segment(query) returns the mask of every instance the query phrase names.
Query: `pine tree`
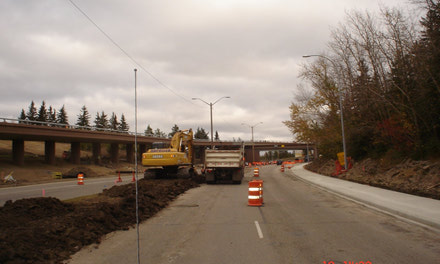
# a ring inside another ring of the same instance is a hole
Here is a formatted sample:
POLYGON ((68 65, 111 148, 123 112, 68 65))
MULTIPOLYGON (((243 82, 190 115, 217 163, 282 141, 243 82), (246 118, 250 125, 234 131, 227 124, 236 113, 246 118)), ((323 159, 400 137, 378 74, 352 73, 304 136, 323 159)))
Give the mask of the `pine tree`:
POLYGON ((216 130, 215 134, 215 138, 213 138, 217 141, 221 140, 219 138, 218 130, 217 132, 216 130))
POLYGON ((117 121, 117 117, 113 111, 110 119, 109 122, 109 128, 113 130, 118 130, 119 126, 119 122, 117 121))
POLYGON ((194 138, 199 139, 209 139, 208 134, 203 128, 200 128, 198 127, 195 134, 194 133, 194 138))
POLYGON ((90 127, 90 115, 85 105, 81 108, 81 111, 78 117, 76 125, 79 126, 86 127, 90 127))
POLYGON ((150 125, 150 123, 147 127, 147 128, 144 132, 145 136, 153 136, 154 134, 153 130, 150 125))
POLYGON ((165 138, 166 136, 167 135, 163 132, 158 128, 157 128, 154 133, 154 136, 157 137, 165 138))
POLYGON ((171 132, 168 134, 169 138, 172 138, 176 132, 178 132, 180 130, 178 126, 177 125, 176 123, 172 128, 171 132))
POLYGON ((129 127, 126 121, 124 114, 122 114, 120 120, 121 120, 118 127, 118 130, 122 132, 127 132, 129 131, 129 127))
POLYGON ((43 100, 38 112, 37 119, 37 121, 42 122, 46 122, 48 121, 48 117, 47 112, 45 101, 43 100))
POLYGON ((18 122, 20 123, 24 123, 26 122, 20 120, 27 120, 26 119, 26 115, 24 109, 22 109, 22 110, 19 117, 18 118, 20 121, 18 122))
POLYGON ((37 109, 36 109, 34 101, 32 101, 30 105, 27 113, 26 114, 26 118, 31 121, 35 121, 37 118, 37 109))
POLYGON ((47 111, 47 121, 51 123, 56 123, 57 120, 56 115, 56 110, 50 106, 49 105, 49 109, 47 111))
POLYGON ((62 124, 66 124, 66 125, 70 124, 68 122, 68 118, 67 114, 65 110, 65 106, 63 105, 60 109, 57 115, 56 119, 56 123, 62 124))
POLYGON ((102 111, 100 116, 99 112, 97 112, 96 116, 94 121, 95 125, 96 128, 100 128, 104 129, 109 127, 108 122, 107 115, 102 111))

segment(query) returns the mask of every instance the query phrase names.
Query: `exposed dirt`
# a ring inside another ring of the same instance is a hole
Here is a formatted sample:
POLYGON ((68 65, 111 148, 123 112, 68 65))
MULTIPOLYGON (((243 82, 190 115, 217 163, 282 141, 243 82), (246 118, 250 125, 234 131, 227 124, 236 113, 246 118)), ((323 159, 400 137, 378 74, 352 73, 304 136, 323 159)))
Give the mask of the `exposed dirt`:
POLYGON ((102 149, 103 160, 100 166, 91 164, 90 158, 92 154, 90 151, 81 151, 81 165, 75 165, 70 163, 62 158, 63 151, 70 150, 70 144, 56 143, 56 156, 55 165, 49 165, 44 163, 44 142, 25 142, 25 163, 22 167, 12 164, 12 146, 11 141, 0 140, 0 187, 9 187, 12 185, 19 185, 17 186, 65 180, 53 178, 54 173, 60 172, 64 178, 75 177, 79 171, 83 172, 86 177, 97 177, 115 175, 117 170, 126 171, 134 171, 134 165, 124 161, 124 151, 120 151, 121 159, 118 164, 112 164, 107 156, 108 154, 105 148, 102 149), (10 174, 17 182, 4 182, 4 177, 10 174))
MULTIPOLYGON (((18 200, 14 202, 8 201, 0 209, 0 263, 60 263, 74 253, 80 250, 83 246, 95 243, 99 243, 102 236, 116 230, 126 230, 136 223, 135 198, 135 183, 119 186, 113 186, 97 196, 74 202, 63 202, 55 198, 35 198, 18 200)), ((193 181, 180 179, 172 180, 143 180, 138 181, 139 193, 139 217, 141 221, 151 217, 179 195, 189 189, 199 185, 193 181)))
MULTIPOLYGON (((365 159, 359 162, 354 162, 352 169, 345 173, 331 177, 335 177, 355 182, 411 194, 438 199, 440 199, 440 161, 416 161, 408 159, 398 164, 388 165, 382 160, 365 159)), ((335 160, 318 160, 306 166, 307 169, 324 175, 331 176, 335 171, 335 160)))

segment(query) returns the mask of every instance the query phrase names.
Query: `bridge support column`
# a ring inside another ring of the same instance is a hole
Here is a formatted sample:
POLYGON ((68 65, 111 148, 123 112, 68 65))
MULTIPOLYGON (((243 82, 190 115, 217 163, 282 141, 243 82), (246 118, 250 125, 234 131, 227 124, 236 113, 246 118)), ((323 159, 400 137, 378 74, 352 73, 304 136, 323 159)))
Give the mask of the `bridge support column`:
POLYGON ((138 162, 141 163, 142 161, 142 154, 146 152, 147 151, 147 147, 146 144, 141 144, 139 145, 138 154, 138 162))
POLYGON ((71 156, 70 161, 72 164, 76 164, 79 165, 80 163, 80 142, 71 142, 71 156))
POLYGON ((16 139, 12 141, 13 162, 15 165, 22 166, 24 165, 24 140, 22 139, 16 139))
POLYGON ((54 165, 55 163, 55 142, 53 141, 45 141, 45 161, 47 164, 54 165))
POLYGON ((252 149, 250 148, 245 148, 245 158, 246 162, 252 163, 253 162, 252 149))
POLYGON ((115 164, 117 164, 119 160, 119 145, 116 143, 111 143, 110 148, 110 154, 111 162, 115 164))
POLYGON ((127 162, 132 163, 134 162, 134 144, 126 144, 126 158, 127 162))
POLYGON ((92 146, 92 159, 95 165, 100 165, 101 163, 101 144, 99 143, 93 143, 92 146))

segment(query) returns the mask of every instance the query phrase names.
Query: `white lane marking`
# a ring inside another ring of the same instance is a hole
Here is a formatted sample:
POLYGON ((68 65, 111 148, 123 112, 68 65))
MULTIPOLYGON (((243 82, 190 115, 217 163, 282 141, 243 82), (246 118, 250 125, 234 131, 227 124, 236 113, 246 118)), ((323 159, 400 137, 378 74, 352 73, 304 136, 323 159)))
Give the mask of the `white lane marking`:
POLYGON ((258 221, 255 221, 255 224, 259 238, 261 239, 263 238, 263 234, 262 232, 259 224, 258 221))

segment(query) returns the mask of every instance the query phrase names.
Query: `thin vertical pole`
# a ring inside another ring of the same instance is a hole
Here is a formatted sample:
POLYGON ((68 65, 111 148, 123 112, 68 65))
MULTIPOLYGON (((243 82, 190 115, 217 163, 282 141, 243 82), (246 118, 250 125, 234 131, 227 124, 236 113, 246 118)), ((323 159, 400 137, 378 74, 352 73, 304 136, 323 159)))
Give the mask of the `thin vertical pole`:
POLYGON ((139 224, 139 213, 138 186, 138 166, 137 135, 137 70, 135 67, 134 71, 135 75, 135 124, 135 176, 136 182, 135 180, 136 196, 136 220, 137 240, 137 263, 140 264, 140 245, 139 224))
POLYGON ((212 103, 208 104, 210 105, 210 112, 211 128, 211 149, 214 149, 213 138, 213 123, 212 108, 213 104, 212 103))

